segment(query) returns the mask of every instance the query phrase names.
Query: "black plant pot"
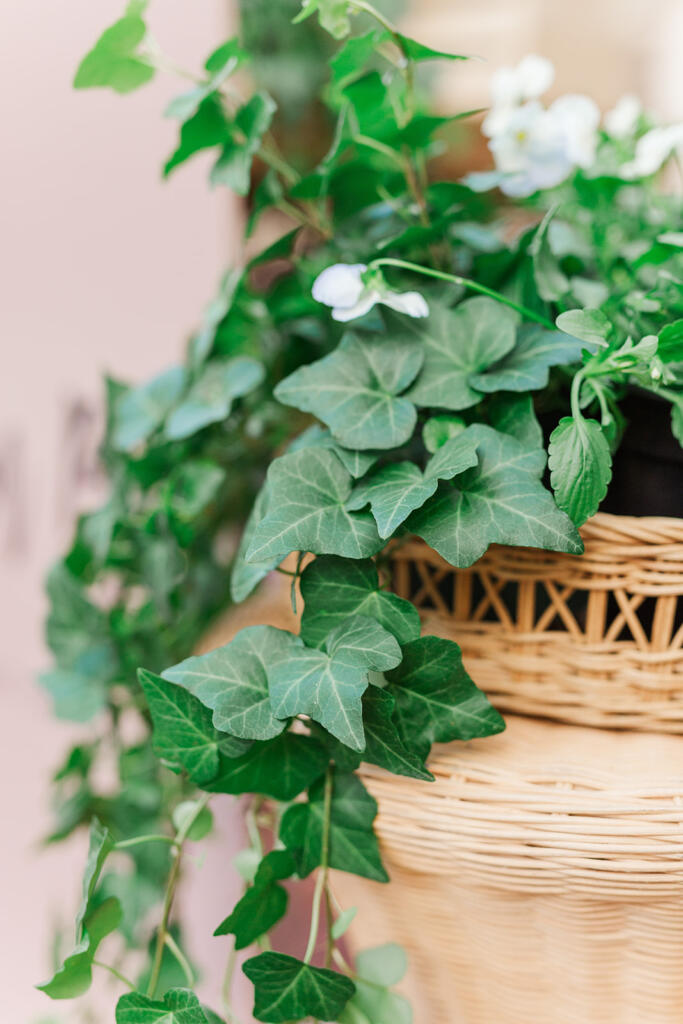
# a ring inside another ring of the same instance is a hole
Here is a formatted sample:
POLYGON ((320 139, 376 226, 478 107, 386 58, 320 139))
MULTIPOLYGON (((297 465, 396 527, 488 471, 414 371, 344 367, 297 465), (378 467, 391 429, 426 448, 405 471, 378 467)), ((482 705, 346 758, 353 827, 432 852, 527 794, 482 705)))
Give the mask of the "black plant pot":
POLYGON ((620 447, 614 458, 612 479, 607 496, 600 507, 601 511, 625 515, 639 515, 683 517, 683 450, 671 430, 671 404, 646 392, 634 391, 619 404, 628 422, 620 447))

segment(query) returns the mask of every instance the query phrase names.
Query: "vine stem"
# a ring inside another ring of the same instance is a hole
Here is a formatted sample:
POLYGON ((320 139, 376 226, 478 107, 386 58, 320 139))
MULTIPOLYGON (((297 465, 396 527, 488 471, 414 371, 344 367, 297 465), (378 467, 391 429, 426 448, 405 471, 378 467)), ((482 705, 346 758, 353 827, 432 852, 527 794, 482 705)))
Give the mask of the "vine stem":
POLYGON ((160 974, 164 947, 166 943, 170 914, 179 877, 182 855, 183 845, 192 826, 196 819, 209 802, 210 794, 205 794, 197 802, 194 812, 186 820, 176 834, 173 853, 174 859, 169 873, 163 905, 162 916, 157 936, 154 958, 147 991, 147 998, 154 997, 160 974))
POLYGON ((101 968, 107 971, 124 984, 131 990, 135 991, 136 985, 115 968, 112 966, 96 959, 92 960, 93 965, 101 968))
POLYGON ((117 842, 114 847, 115 850, 123 850, 150 842, 156 841, 168 843, 175 846, 176 838, 163 834, 148 834, 117 842))
MULTIPOLYGON (((304 957, 304 963, 309 964, 314 954, 319 928, 320 914, 323 895, 327 890, 329 858, 329 843, 331 810, 333 783, 333 766, 329 764, 325 775, 324 798, 321 850, 321 861, 314 892, 312 908, 311 923, 307 947, 304 957)), ((326 926, 330 926, 329 920, 326 926)))
POLYGON ((194 974, 188 960, 169 932, 165 937, 165 943, 168 948, 176 959, 182 970, 189 988, 193 988, 195 984, 194 974))
POLYGON ((392 266, 456 284, 489 297, 515 310, 525 317, 542 325, 551 330, 556 330, 555 325, 546 317, 510 299, 498 292, 470 279, 403 260, 389 257, 382 257, 372 261, 368 266, 368 270, 384 266, 392 266))

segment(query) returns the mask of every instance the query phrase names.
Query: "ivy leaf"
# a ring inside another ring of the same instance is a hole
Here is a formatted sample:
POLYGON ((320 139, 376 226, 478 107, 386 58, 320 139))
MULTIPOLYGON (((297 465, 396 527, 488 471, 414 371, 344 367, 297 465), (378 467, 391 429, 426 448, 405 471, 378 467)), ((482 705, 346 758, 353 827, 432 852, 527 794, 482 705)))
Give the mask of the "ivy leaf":
POLYGON ((240 109, 236 115, 230 138, 224 142, 221 154, 211 171, 210 180, 213 185, 226 185, 238 194, 244 196, 249 192, 251 181, 251 170, 253 159, 260 147, 263 136, 270 126, 277 107, 271 97, 265 92, 259 92, 252 96, 240 109))
POLYGON ((203 150, 213 148, 228 143, 231 137, 231 124, 227 119, 220 100, 213 92, 199 104, 195 114, 183 123, 180 130, 180 140, 178 146, 164 166, 163 173, 165 177, 197 153, 203 150))
POLYGON ((256 528, 247 555, 248 562, 260 562, 276 557, 282 558, 293 550, 310 551, 317 554, 335 554, 351 558, 368 558, 383 546, 370 513, 351 513, 344 508, 352 487, 352 478, 334 453, 325 450, 309 449, 284 455, 275 461, 268 471, 267 484, 269 491, 268 511, 256 528))
POLYGON ((662 328, 658 336, 657 356, 665 363, 683 362, 683 319, 678 319, 662 328))
POLYGON ((138 52, 146 34, 145 22, 141 16, 145 5, 130 5, 126 14, 103 32, 93 47, 85 56, 78 67, 73 84, 76 89, 108 87, 121 94, 131 92, 154 78, 155 69, 146 56, 138 52))
POLYGON ((257 496, 248 518, 236 553, 231 575, 231 598, 236 603, 240 603, 246 599, 263 579, 280 564, 281 558, 280 554, 258 561, 246 561, 246 555, 250 547, 257 528, 266 515, 269 499, 268 484, 264 484, 257 496))
POLYGON ((525 392, 545 388, 548 382, 550 367, 580 362, 582 350, 586 348, 586 344, 577 338, 560 331, 549 331, 537 325, 524 325, 519 331, 515 348, 500 361, 481 374, 477 374, 470 378, 470 385, 485 393, 500 391, 525 392))
MULTIPOLYGON (((334 772, 329 841, 329 863, 330 867, 382 882, 389 880, 382 864, 373 825, 377 812, 377 804, 355 774, 334 772)), ((320 864, 324 814, 324 779, 310 788, 308 803, 294 804, 285 812, 280 825, 280 839, 296 858, 298 874, 305 878, 320 864)))
POLYGON ((295 864, 291 853, 286 850, 273 850, 262 859, 255 875, 253 886, 247 890, 232 912, 214 931, 215 936, 230 934, 235 935, 235 949, 243 949, 250 945, 273 927, 286 913, 288 898, 287 891, 277 882, 290 878, 295 872, 295 864))
POLYGON ((182 367, 175 367, 154 378, 139 388, 131 389, 122 394, 114 407, 113 428, 111 438, 111 444, 115 451, 128 452, 147 439, 163 422, 180 397, 185 386, 186 376, 182 367))
POLYGON ((397 668, 387 673, 388 691, 396 700, 395 720, 405 745, 426 755, 432 743, 464 740, 491 735, 502 731, 505 726, 502 718, 489 702, 485 695, 472 681, 462 664, 460 647, 452 641, 432 636, 423 636, 403 647, 403 661, 397 668))
POLYGON ((391 985, 399 984, 407 969, 407 957, 402 947, 394 943, 359 952, 355 959, 356 992, 339 1018, 339 1024, 387 1024, 413 1024, 412 1010, 406 998, 389 990, 391 985))
POLYGON ((196 459, 183 461, 174 469, 169 478, 165 489, 164 502, 165 509, 174 523, 189 524, 196 520, 217 495, 226 478, 226 470, 210 459, 196 459))
POLYGON ((65 669, 55 668, 40 674, 38 681, 50 696, 53 702, 53 712, 56 718, 79 723, 89 722, 107 706, 107 688, 102 678, 77 669, 65 669))
POLYGON ((417 380, 403 397, 420 406, 442 408, 458 411, 475 405, 482 397, 470 384, 470 379, 500 360, 514 347, 517 316, 513 311, 486 297, 475 297, 462 302, 453 310, 433 302, 430 306, 431 314, 427 320, 413 321, 402 324, 404 331, 410 331, 422 341, 425 351, 424 366, 417 380))
POLYGON ((181 403, 174 408, 165 425, 164 434, 170 440, 180 440, 191 436, 208 425, 225 420, 230 413, 234 400, 251 392, 261 383, 264 377, 263 365, 256 360, 243 355, 228 360, 214 360, 206 366, 181 403))
POLYGON ((431 417, 425 422, 422 433, 423 442, 427 451, 433 454, 452 437, 456 436, 465 429, 465 423, 462 418, 448 414, 441 414, 431 417))
POLYGON ((466 60, 470 59, 469 57, 448 52, 436 50, 402 34, 397 34, 401 41, 402 47, 409 59, 418 62, 440 59, 451 61, 456 60, 466 60))
POLYGON ((195 114, 200 104, 219 88, 221 84, 237 70, 247 59, 247 55, 240 45, 236 36, 223 44, 210 55, 205 64, 205 68, 209 74, 208 80, 172 100, 165 111, 165 116, 185 121, 195 114))
POLYGON ((361 697, 368 685, 368 670, 383 671, 400 663, 401 651, 396 639, 375 620, 361 615, 355 615, 331 631, 326 640, 326 651, 302 646, 276 665, 270 675, 270 692, 273 711, 280 719, 305 713, 344 744, 359 751, 364 749, 361 697))
POLYGON ((363 716, 366 744, 363 754, 363 760, 381 767, 395 774, 431 781, 435 778, 425 767, 422 758, 407 748, 393 720, 395 701, 393 694, 386 689, 370 686, 363 697, 363 716))
POLYGON ((415 378, 423 362, 423 352, 413 339, 393 340, 386 338, 361 338, 347 333, 333 353, 314 363, 300 368, 280 383, 273 394, 283 403, 314 414, 329 427, 335 440, 344 447, 354 449, 385 449, 397 447, 411 437, 416 421, 416 411, 413 403, 400 396, 415 378))
POLYGON ((555 319, 556 326, 562 331, 566 333, 596 346, 603 346, 611 330, 611 323, 605 314, 600 309, 576 309, 563 312, 555 319))
POLYGON ((551 482, 558 506, 566 513, 577 526, 596 513, 601 502, 605 497, 612 473, 609 444, 598 422, 592 419, 569 417, 562 418, 550 437, 549 448, 549 466, 551 473, 551 482))
POLYGON ((138 992, 127 993, 120 997, 116 1006, 116 1024, 209 1024, 209 1018, 194 992, 185 988, 173 988, 164 995, 162 1002, 152 999, 138 992))
POLYGON ((371 560, 349 560, 333 556, 320 556, 307 566, 301 577, 301 592, 305 605, 301 622, 301 638, 310 647, 321 647, 329 633, 352 615, 369 616, 394 635, 401 645, 420 635, 420 621, 418 613, 412 603, 379 588, 378 571, 371 560))
POLYGON ((440 479, 450 479, 478 463, 476 444, 465 432, 448 440, 430 459, 423 473, 414 463, 406 462, 385 466, 366 480, 357 485, 346 505, 349 510, 363 509, 369 502, 381 537, 389 538, 415 509, 419 509, 436 490, 440 479))
POLYGON ((230 643, 202 655, 192 657, 164 671, 162 677, 185 688, 213 711, 213 724, 219 730, 245 739, 266 740, 277 736, 286 726, 286 722, 278 720, 272 713, 268 682, 269 676, 280 660, 291 658, 301 643, 298 637, 270 626, 253 626, 241 630, 230 643))
POLYGON ((380 453, 371 450, 361 451, 344 448, 335 442, 329 430, 317 424, 313 424, 294 440, 289 446, 288 451, 292 452, 311 447, 319 447, 329 449, 336 454, 348 472, 355 478, 363 477, 377 461, 380 453))
POLYGON ((349 9, 348 0, 303 0, 301 12, 293 20, 294 24, 304 20, 317 12, 321 26, 336 39, 341 39, 349 34, 351 27, 348 13, 349 9))
POLYGON ((308 965, 288 955, 272 952, 265 952, 248 960, 243 967, 244 973, 254 985, 255 993, 254 1017, 258 1020, 275 1024, 312 1017, 320 1020, 335 1021, 348 1000, 355 993, 355 985, 347 978, 333 971, 308 965))
POLYGON ((543 444, 543 431, 536 417, 532 397, 529 395, 499 394, 492 397, 488 404, 488 412, 491 425, 499 432, 510 435, 527 448, 540 448, 543 444))
POLYGON ((211 713, 200 701, 184 688, 141 668, 137 674, 146 699, 154 725, 153 742, 155 754, 170 768, 177 772, 185 770, 192 781, 201 787, 217 775, 219 767, 219 751, 229 757, 235 757, 244 752, 246 742, 229 735, 221 735, 213 726, 211 713))
POLYGON ((238 757, 221 757, 218 774, 203 787, 208 791, 236 795, 246 793, 256 793, 284 802, 292 800, 320 777, 324 772, 328 762, 328 758, 321 744, 309 737, 289 732, 284 732, 273 740, 255 743, 245 755, 238 757))
POLYGON ((556 505, 540 480, 545 467, 545 452, 541 449, 525 447, 509 435, 502 434, 483 424, 475 424, 465 431, 477 442, 479 465, 458 477, 454 483, 442 484, 437 494, 408 519, 407 527, 422 537, 451 564, 462 568, 473 564, 492 543, 534 547, 578 554, 583 550, 581 539, 571 521, 556 505))
POLYGON ((554 206, 546 214, 534 234, 529 247, 529 253, 532 257, 535 282, 541 298, 548 302, 556 302, 570 290, 570 282, 561 270, 558 262, 551 248, 549 238, 549 229, 558 207, 554 206))

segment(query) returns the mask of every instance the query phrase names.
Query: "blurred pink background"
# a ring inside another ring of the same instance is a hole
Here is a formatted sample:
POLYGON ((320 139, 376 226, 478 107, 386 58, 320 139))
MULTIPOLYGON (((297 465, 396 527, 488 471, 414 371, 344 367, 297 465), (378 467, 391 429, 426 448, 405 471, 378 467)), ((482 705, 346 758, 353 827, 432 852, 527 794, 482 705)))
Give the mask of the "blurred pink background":
MULTIPOLYGON (((76 511, 94 502, 100 488, 93 457, 98 439, 102 373, 140 380, 175 359, 225 265, 239 258, 241 209, 225 192, 211 193, 206 186, 206 163, 199 158, 164 185, 158 169, 174 143, 175 125, 159 116, 178 84, 169 78, 125 99, 103 91, 75 94, 69 86, 77 63, 104 26, 121 15, 122 0, 25 1, 5 4, 0 14, 3 60, 0 66, 3 149, 0 213, 3 372, 0 406, 0 558, 2 562, 0 696, 5 733, 1 747, 3 908, 0 942, 2 1020, 18 1024, 82 1021, 72 1004, 52 1004, 32 986, 48 974, 50 934, 55 921, 71 921, 77 900, 85 837, 42 853, 38 843, 49 827, 49 779, 75 729, 55 722, 34 678, 49 663, 42 642, 43 574, 68 540, 76 511)), ((489 59, 445 71, 435 82, 441 104, 463 108, 485 106, 491 69, 534 51, 550 56, 559 67, 555 91, 589 91, 605 109, 625 91, 636 91, 663 119, 681 117, 683 10, 682 0, 557 0, 553 5, 534 0, 417 0, 405 18, 405 28, 426 42, 489 59)), ((226 0, 151 4, 150 24, 162 47, 184 65, 195 68, 235 23, 226 0)), ((215 886, 232 887, 228 853, 239 846, 238 818, 228 816, 203 863, 192 866, 184 901, 192 906, 192 951, 215 961, 225 953, 210 944, 209 925, 215 924, 215 886)))

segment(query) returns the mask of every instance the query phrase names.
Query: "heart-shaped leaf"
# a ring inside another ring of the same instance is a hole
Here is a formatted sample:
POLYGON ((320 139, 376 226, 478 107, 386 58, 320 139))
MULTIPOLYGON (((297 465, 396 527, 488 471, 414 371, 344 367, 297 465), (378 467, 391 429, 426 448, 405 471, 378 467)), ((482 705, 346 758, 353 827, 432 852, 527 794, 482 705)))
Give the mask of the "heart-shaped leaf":
POLYGON ((141 14, 144 7, 140 6, 137 10, 133 9, 103 32, 93 48, 85 55, 78 68, 74 81, 74 89, 108 87, 121 94, 130 92, 151 80, 155 73, 154 65, 138 50, 146 34, 146 26, 141 14))
POLYGON ((313 1017, 319 1020, 335 1021, 348 1000, 355 993, 355 986, 349 979, 333 971, 311 966, 282 953, 266 952, 248 960, 243 967, 244 973, 254 985, 255 995, 254 1016, 257 1020, 275 1024, 313 1017))
POLYGON ((157 1001, 137 992, 128 993, 120 997, 116 1007, 116 1024, 209 1024, 209 1019, 197 996, 190 989, 176 988, 168 991, 164 996, 162 1001, 157 1001))
POLYGON ((225 420, 229 414, 234 400, 247 394, 256 388, 263 381, 264 369, 260 362, 245 356, 238 356, 231 359, 215 360, 207 364, 181 403, 174 408, 165 425, 164 434, 170 440, 180 440, 191 436, 208 425, 225 420))
POLYGON ((203 787, 210 792, 234 794, 255 793, 283 801, 291 801, 323 774, 328 762, 328 758, 322 745, 312 738, 290 732, 284 732, 268 742, 255 742, 247 753, 239 757, 221 757, 217 775, 203 787))
POLYGON ((580 361, 582 351, 588 347, 586 343, 561 331, 550 331, 536 325, 524 325, 518 332, 516 346, 506 356, 483 373, 472 375, 469 383, 478 390, 487 393, 499 391, 525 392, 545 388, 548 382, 549 368, 556 365, 569 365, 580 361))

